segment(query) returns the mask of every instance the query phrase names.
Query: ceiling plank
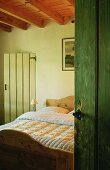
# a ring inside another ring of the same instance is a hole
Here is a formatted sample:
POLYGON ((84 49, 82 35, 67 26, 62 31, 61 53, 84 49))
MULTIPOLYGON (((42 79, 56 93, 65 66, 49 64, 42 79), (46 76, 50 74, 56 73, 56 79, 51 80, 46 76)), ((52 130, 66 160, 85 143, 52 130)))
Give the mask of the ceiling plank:
POLYGON ((65 17, 63 17, 57 13, 56 13, 49 8, 43 4, 43 0, 42 2, 38 0, 37 1, 35 0, 29 0, 29 3, 38 9, 46 14, 51 18, 53 19, 60 24, 65 24, 65 17))
POLYGON ((22 20, 31 24, 33 24, 39 27, 43 28, 46 24, 45 20, 38 18, 40 17, 35 16, 35 17, 31 15, 27 12, 28 11, 21 8, 18 6, 16 7, 11 4, 12 5, 8 4, 7 4, 0 2, 0 11, 2 11, 17 18, 22 20))
POLYGON ((74 1, 75 0, 67 0, 71 5, 75 6, 74 1))
POLYGON ((4 13, 0 11, 0 22, 6 23, 8 25, 20 28, 20 29, 27 30, 28 26, 29 25, 25 22, 18 19, 14 17, 4 13))
POLYGON ((8 25, 6 25, 2 23, 0 23, 0 29, 4 30, 2 31, 11 32, 12 31, 12 27, 8 25))

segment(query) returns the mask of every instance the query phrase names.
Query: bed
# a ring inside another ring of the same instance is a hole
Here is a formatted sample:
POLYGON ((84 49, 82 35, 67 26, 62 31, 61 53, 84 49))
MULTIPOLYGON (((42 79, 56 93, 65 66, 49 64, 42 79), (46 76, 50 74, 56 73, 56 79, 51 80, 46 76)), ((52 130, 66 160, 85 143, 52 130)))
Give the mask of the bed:
POLYGON ((46 99, 46 107, 43 108, 35 112, 27 112, 20 116, 14 121, 10 123, 0 126, 0 166, 8 170, 74 170, 74 137, 75 133, 74 124, 74 118, 72 114, 74 107, 74 100, 73 96, 69 96, 61 99, 46 99))

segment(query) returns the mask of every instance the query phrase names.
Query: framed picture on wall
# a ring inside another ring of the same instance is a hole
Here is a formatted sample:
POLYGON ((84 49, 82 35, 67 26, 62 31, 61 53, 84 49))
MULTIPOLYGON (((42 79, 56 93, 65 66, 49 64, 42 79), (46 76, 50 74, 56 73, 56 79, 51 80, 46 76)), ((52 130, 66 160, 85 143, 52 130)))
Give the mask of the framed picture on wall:
POLYGON ((75 68, 75 60, 74 62, 75 58, 75 38, 63 38, 62 41, 62 70, 65 71, 73 71, 75 68))

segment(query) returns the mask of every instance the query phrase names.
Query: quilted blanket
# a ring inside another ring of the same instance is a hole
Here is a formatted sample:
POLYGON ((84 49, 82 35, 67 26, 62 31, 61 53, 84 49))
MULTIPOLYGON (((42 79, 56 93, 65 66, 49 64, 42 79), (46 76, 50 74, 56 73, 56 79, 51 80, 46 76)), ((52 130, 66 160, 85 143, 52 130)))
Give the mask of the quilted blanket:
POLYGON ((75 133, 74 126, 72 125, 56 123, 49 122, 38 120, 32 120, 18 119, 12 122, 7 124, 0 127, 0 130, 7 129, 12 129, 24 132, 28 134, 37 141, 41 143, 43 145, 50 148, 54 149, 63 150, 63 151, 73 153, 74 147, 74 137, 75 133))

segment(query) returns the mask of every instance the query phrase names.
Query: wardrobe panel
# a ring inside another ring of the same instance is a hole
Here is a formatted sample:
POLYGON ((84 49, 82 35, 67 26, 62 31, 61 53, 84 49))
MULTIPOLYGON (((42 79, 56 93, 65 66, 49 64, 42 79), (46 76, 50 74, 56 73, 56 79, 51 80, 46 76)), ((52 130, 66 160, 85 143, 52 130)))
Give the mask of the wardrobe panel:
POLYGON ((23 58, 22 53, 17 53, 17 117, 21 115, 23 112, 23 87, 22 89, 23 85, 23 58))
MULTIPOLYGON (((31 101, 31 100, 36 98, 36 61, 35 63, 36 59, 36 55, 34 53, 30 53, 30 103, 31 101)), ((30 106, 30 110, 33 110, 33 108, 31 104, 30 106)))
POLYGON ((16 108, 17 110, 16 103, 17 100, 16 99, 17 96, 16 95, 16 80, 17 82, 16 75, 16 66, 17 68, 16 61, 16 54, 15 53, 11 53, 10 56, 10 107, 11 121, 13 121, 16 117, 16 108))
POLYGON ((7 124, 10 120, 10 91, 9 88, 10 90, 9 83, 9 76, 10 78, 9 67, 10 67, 9 64, 9 54, 4 54, 4 113, 5 111, 4 116, 5 121, 7 124))
POLYGON ((9 122, 13 120, 17 117, 25 112, 29 111, 31 110, 30 105, 31 100, 34 98, 36 98, 36 65, 35 54, 33 53, 6 53, 8 54, 4 54, 4 115, 5 123, 9 122))
POLYGON ((29 75, 30 69, 30 64, 29 53, 23 53, 23 112, 25 112, 29 111, 30 105, 30 92, 29 94, 30 86, 30 82, 29 84, 30 80, 30 75, 29 77, 30 73, 29 75))

